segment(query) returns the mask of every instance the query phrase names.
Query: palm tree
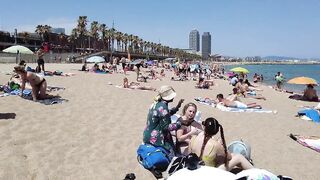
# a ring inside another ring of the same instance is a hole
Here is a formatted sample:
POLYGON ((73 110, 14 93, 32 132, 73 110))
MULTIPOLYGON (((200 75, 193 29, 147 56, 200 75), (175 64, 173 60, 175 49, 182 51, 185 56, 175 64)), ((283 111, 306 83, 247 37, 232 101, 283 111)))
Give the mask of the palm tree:
POLYGON ((115 34, 115 38, 117 41, 117 51, 122 51, 120 49, 121 43, 123 36, 122 32, 116 32, 115 34))
POLYGON ((111 44, 111 49, 109 50, 113 51, 114 49, 114 42, 116 30, 115 28, 111 28, 109 31, 110 40, 111 44))
POLYGON ((132 52, 133 50, 132 43, 133 39, 133 35, 131 33, 128 37, 128 51, 132 52))
POLYGON ((31 35, 27 32, 18 33, 21 35, 19 36, 22 36, 24 43, 27 44, 28 43, 28 39, 30 36, 31 35))
POLYGON ((64 49, 65 47, 65 41, 67 36, 63 33, 60 33, 58 36, 58 38, 60 42, 59 42, 61 49, 64 49))
POLYGON ((86 26, 88 21, 87 20, 87 16, 79 16, 77 28, 76 28, 80 39, 81 45, 81 49, 84 50, 84 37, 87 33, 87 31, 86 26))
POLYGON ((124 45, 124 49, 122 46, 122 51, 126 52, 129 50, 127 48, 129 37, 127 33, 125 33, 124 35, 123 33, 123 37, 122 40, 123 44, 121 45, 124 45))
POLYGON ((49 41, 49 36, 50 38, 49 34, 51 33, 51 26, 47 25, 37 25, 36 28, 35 32, 41 37, 42 41, 49 41))
POLYGON ((37 25, 36 28, 35 32, 39 35, 42 41, 44 41, 43 35, 44 33, 43 25, 37 25))
POLYGON ((101 39, 102 39, 103 46, 103 50, 105 50, 105 39, 107 27, 106 24, 100 24, 99 28, 99 32, 100 31, 102 35, 101 39))
POLYGON ((50 37, 51 29, 52 27, 48 25, 44 25, 43 28, 44 35, 43 33, 44 37, 44 41, 46 42, 50 42, 50 37))
MULTIPOLYGON (((93 39, 93 48, 95 51, 96 47, 96 42, 99 36, 99 32, 98 34, 99 29, 99 25, 97 21, 93 21, 91 24, 91 29, 89 30, 91 30, 89 34, 89 38, 92 37, 93 39)), ((90 47, 90 44, 89 45, 90 47)))
POLYGON ((74 47, 75 49, 77 48, 76 44, 77 46, 77 42, 79 35, 78 37, 78 32, 76 28, 75 28, 73 29, 72 30, 71 34, 68 38, 68 42, 71 44, 72 48, 72 52, 74 52, 74 47))

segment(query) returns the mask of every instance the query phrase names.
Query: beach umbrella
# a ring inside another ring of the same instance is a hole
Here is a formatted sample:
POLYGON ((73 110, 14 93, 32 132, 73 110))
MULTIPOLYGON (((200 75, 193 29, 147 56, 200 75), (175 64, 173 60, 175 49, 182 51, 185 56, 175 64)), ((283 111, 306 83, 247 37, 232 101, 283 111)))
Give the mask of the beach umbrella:
POLYGON ((91 63, 98 63, 105 62, 105 59, 103 57, 99 56, 93 56, 91 57, 87 59, 86 58, 86 62, 91 63))
POLYGON ((312 78, 306 77, 297 77, 292 79, 291 79, 286 83, 295 84, 299 84, 306 85, 310 84, 312 85, 316 85, 318 84, 316 80, 312 78))
POLYGON ((17 53, 19 52, 21 54, 34 54, 30 49, 24 46, 19 45, 16 45, 12 46, 3 50, 3 52, 12 53, 17 53))
POLYGON ((230 71, 238 73, 242 73, 247 74, 250 72, 246 69, 241 67, 237 67, 230 70, 230 71))

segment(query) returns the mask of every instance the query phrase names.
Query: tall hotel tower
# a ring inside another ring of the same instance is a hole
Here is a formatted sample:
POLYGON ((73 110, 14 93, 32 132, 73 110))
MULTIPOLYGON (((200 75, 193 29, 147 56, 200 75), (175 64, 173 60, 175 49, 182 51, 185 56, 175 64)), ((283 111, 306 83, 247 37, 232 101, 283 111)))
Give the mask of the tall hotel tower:
POLYGON ((200 51, 200 37, 199 32, 195 29, 196 30, 192 30, 189 35, 189 49, 191 49, 197 52, 200 51))
POLYGON ((208 59, 208 58, 211 53, 211 36, 209 32, 204 32, 202 36, 202 58, 204 59, 208 59))

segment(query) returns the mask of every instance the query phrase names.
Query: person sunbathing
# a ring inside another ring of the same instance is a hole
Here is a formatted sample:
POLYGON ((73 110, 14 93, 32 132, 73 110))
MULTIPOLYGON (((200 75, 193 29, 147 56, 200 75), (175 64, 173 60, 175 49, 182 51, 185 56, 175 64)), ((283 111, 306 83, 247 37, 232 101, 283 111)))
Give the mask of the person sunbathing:
POLYGON ((227 149, 222 125, 214 118, 211 117, 202 122, 202 124, 204 127, 204 132, 199 133, 197 136, 192 137, 189 144, 189 152, 196 153, 205 164, 206 166, 210 166, 219 168, 225 170, 230 171, 234 168, 238 167, 244 170, 253 168, 253 166, 243 155, 230 153, 227 149), (220 131, 220 138, 216 136, 220 131))
POLYGON ((238 108, 242 109, 253 108, 261 109, 262 108, 261 106, 256 104, 257 103, 251 103, 247 104, 237 101, 231 101, 227 99, 224 98, 222 94, 218 94, 217 97, 217 99, 218 103, 219 103, 227 107, 238 108))
POLYGON ((241 102, 240 97, 241 93, 239 93, 239 91, 237 88, 233 88, 233 93, 226 98, 227 100, 232 101, 237 101, 241 102))
POLYGON ((176 131, 177 143, 176 141, 177 150, 179 150, 181 154, 186 155, 188 155, 188 148, 189 142, 194 134, 195 135, 196 135, 200 133, 203 129, 201 124, 194 120, 195 116, 197 112, 197 106, 193 103, 189 103, 184 106, 183 111, 183 115, 176 121, 180 121, 182 125, 181 128, 176 131))
POLYGON ((249 79, 246 79, 243 84, 243 86, 244 90, 249 91, 262 91, 262 89, 258 89, 257 86, 252 85, 248 80, 249 79))
POLYGON ((199 78, 199 82, 197 83, 196 88, 205 89, 209 89, 210 88, 210 84, 205 81, 204 78, 199 78))
POLYGON ((310 101, 314 101, 318 102, 319 100, 318 95, 317 97, 317 93, 313 86, 314 85, 309 84, 308 86, 307 84, 307 87, 304 91, 304 93, 302 97, 302 100, 310 101))
POLYGON ((131 82, 130 84, 127 78, 124 78, 123 81, 123 88, 137 89, 144 90, 156 91, 156 88, 154 88, 150 86, 141 86, 140 83, 136 82, 131 82))
POLYGON ((48 98, 47 93, 46 95, 47 84, 46 80, 42 77, 39 76, 35 73, 31 72, 27 72, 24 68, 24 66, 17 66, 13 68, 15 72, 20 75, 22 81, 21 84, 21 92, 20 96, 22 97, 23 95, 23 91, 24 91, 26 86, 26 82, 29 82, 31 86, 32 90, 32 97, 34 101, 40 100, 48 98))

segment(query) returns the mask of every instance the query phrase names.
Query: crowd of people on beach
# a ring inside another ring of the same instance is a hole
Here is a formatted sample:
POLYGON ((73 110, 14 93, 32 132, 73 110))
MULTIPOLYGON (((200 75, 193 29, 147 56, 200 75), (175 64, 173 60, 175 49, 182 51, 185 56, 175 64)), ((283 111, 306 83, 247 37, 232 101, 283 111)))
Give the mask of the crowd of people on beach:
MULTIPOLYGON (((173 108, 169 110, 169 105, 177 95, 172 86, 161 86, 155 99, 148 112, 147 121, 143 134, 143 144, 139 146, 138 153, 138 158, 143 166, 151 172, 158 179, 163 177, 163 172, 175 169, 174 172, 184 167, 188 167, 189 158, 193 157, 192 161, 200 166, 207 166, 216 168, 235 173, 241 171, 252 169, 261 170, 254 168, 252 160, 250 156, 246 156, 240 153, 230 151, 224 137, 224 129, 217 119, 210 117, 201 122, 196 120, 197 109, 197 105, 191 102, 184 105, 181 116, 173 122, 171 117, 176 114, 184 102, 184 99, 180 99, 177 105, 173 108), (160 161, 156 155, 148 157, 147 153, 156 153, 158 152, 166 155, 161 158, 168 158, 168 161, 160 161), (151 167, 147 166, 148 163, 154 163, 151 167), (177 157, 181 159, 176 162, 177 157), (175 163, 170 163, 171 159, 175 163)), ((216 96, 219 101, 232 106, 239 106, 228 100, 224 99, 221 93, 216 96)), ((259 105, 246 105, 242 104, 241 106, 255 107, 259 105)), ((174 173, 170 171, 169 175, 174 173)), ((260 173, 263 174, 262 170, 260 173)))
MULTIPOLYGON (((123 81, 120 86, 126 89, 157 91, 158 93, 148 112, 146 126, 143 133, 143 146, 139 147, 138 152, 140 159, 145 168, 152 172, 156 178, 160 178, 170 165, 171 160, 175 157, 182 157, 186 158, 191 155, 197 157, 199 165, 204 165, 232 172, 236 169, 241 170, 246 170, 254 168, 252 160, 243 154, 230 151, 227 146, 224 136, 224 129, 217 119, 213 117, 208 117, 203 121, 198 121, 195 117, 198 112, 198 108, 196 104, 189 102, 183 106, 182 113, 174 123, 171 116, 176 115, 184 103, 184 99, 179 100, 178 104, 173 108, 169 110, 169 103, 172 103, 177 94, 172 86, 161 86, 158 90, 154 87, 143 84, 148 81, 159 81, 168 76, 169 71, 172 75, 170 79, 173 81, 194 81, 194 88, 211 90, 216 84, 214 79, 221 79, 229 81, 232 92, 228 93, 224 92, 218 93, 214 99, 209 99, 212 104, 218 104, 229 108, 248 109, 262 109, 262 106, 256 103, 245 103, 242 98, 253 98, 257 100, 267 100, 261 93, 263 90, 256 84, 264 81, 263 75, 255 73, 253 77, 253 83, 250 83, 247 73, 239 72, 226 75, 224 67, 215 63, 209 64, 198 61, 190 63, 181 61, 173 62, 155 62, 148 64, 143 61, 131 61, 123 57, 121 58, 114 57, 111 61, 100 64, 95 62, 90 68, 86 61, 79 70, 84 72, 107 73, 124 73, 123 81), (143 150, 149 149, 145 146, 152 146, 158 152, 165 154, 166 161, 147 168, 143 161, 146 161, 143 153, 139 154, 143 150), (129 71, 136 71, 136 76, 135 81, 130 82, 126 75, 129 71)), ((47 82, 44 76, 39 75, 40 72, 46 73, 43 58, 44 53, 41 48, 37 53, 38 59, 36 69, 31 69, 27 67, 25 62, 21 60, 20 64, 14 67, 14 74, 10 79, 9 86, 13 89, 17 86, 20 90, 20 96, 23 97, 25 89, 30 89, 32 100, 36 101, 45 99, 52 98, 52 95, 47 94, 47 82)), ((318 101, 318 96, 313 84, 308 84, 301 99, 308 101, 318 101)), ((282 87, 285 81, 284 75, 279 71, 274 77, 275 83, 274 89, 283 92, 289 92, 282 87)))

